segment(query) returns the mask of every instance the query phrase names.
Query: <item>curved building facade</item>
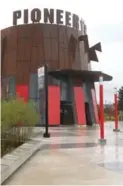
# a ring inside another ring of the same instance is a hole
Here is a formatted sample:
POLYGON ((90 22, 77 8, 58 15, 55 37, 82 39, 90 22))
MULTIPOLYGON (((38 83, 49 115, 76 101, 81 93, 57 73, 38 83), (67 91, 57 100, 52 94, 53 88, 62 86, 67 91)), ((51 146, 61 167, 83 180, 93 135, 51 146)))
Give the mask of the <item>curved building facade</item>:
MULTIPOLYGON (((40 94, 38 90, 38 86, 37 69, 47 63, 49 71, 49 123, 51 125, 67 124, 71 123, 86 124, 86 123, 90 124, 99 122, 97 110, 96 105, 96 99, 94 86, 94 82, 98 81, 100 75, 103 75, 105 81, 112 80, 112 77, 102 73, 103 72, 97 72, 91 71, 91 66, 90 61, 93 60, 98 62, 98 58, 96 54, 96 50, 101 51, 101 43, 97 43, 97 44, 91 47, 89 46, 88 37, 85 24, 81 24, 81 30, 67 26, 63 25, 56 24, 36 23, 26 24, 13 26, 2 30, 1 33, 1 42, 2 52, 1 50, 2 57, 1 61, 2 77, 2 93, 4 97, 6 94, 6 92, 13 97, 18 91, 20 94, 20 96, 24 96, 26 100, 32 99, 37 102, 38 110, 41 113, 40 105, 41 107, 41 98, 40 94)), ((40 121, 43 123, 43 120, 40 121)))
POLYGON ((44 62, 48 63, 49 68, 56 70, 57 69, 67 69, 88 70, 89 59, 87 55, 84 51, 84 42, 78 42, 78 37, 85 34, 84 31, 84 25, 83 27, 83 31, 76 30, 76 29, 64 26, 51 24, 42 24, 40 23, 38 24, 20 25, 11 27, 6 29, 2 30, 2 38, 6 37, 6 51, 4 55, 3 73, 5 76, 16 75, 17 82, 22 83, 23 81, 19 74, 23 75, 26 71, 26 74, 32 73, 36 73, 38 68, 44 64, 44 62), (10 67, 8 70, 8 66, 10 67))

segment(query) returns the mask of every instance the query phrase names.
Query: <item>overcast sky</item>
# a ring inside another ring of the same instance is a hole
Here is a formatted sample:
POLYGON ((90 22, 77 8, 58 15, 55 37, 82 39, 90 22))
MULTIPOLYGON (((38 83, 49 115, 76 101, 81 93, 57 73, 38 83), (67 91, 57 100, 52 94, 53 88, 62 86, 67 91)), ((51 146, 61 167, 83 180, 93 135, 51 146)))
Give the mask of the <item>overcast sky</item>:
MULTIPOLYGON (((92 45, 100 41, 101 41, 102 45, 103 52, 98 54, 100 62, 99 63, 91 62, 93 70, 100 70, 113 76, 113 81, 104 84, 105 86, 105 99, 108 103, 113 100, 113 88, 116 87, 120 88, 123 84, 123 0, 3 0, 0 7, 0 27, 1 29, 12 25, 12 12, 15 10, 22 10, 28 8, 28 9, 37 8, 50 8, 67 10, 73 13, 77 14, 84 19, 87 25, 87 29, 89 37, 89 41, 90 45, 92 45)), ((97 99, 98 97, 98 84, 97 87, 97 99)))

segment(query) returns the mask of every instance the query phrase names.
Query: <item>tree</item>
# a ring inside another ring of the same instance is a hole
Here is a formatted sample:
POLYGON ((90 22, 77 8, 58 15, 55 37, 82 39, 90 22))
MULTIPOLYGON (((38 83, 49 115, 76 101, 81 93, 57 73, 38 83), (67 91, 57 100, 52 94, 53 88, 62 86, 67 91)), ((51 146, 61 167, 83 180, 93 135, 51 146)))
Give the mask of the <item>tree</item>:
POLYGON ((118 102, 118 106, 120 111, 123 111, 123 86, 119 89, 118 102))

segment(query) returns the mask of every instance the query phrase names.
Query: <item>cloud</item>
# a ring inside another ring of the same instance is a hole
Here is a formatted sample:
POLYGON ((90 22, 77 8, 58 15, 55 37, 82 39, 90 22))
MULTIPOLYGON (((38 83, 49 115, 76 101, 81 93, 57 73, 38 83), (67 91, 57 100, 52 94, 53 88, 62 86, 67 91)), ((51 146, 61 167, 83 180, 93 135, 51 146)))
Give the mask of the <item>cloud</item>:
POLYGON ((19 1, 15 0, 7 1, 9 0, 5 0, 1 2, 0 11, 0 29, 7 27, 12 25, 12 12, 19 9, 21 10, 26 8, 31 9, 36 7, 41 8, 57 8, 70 11, 77 14, 82 17, 87 25, 87 29, 89 37, 89 43, 91 46, 100 41, 102 44, 102 48, 103 52, 98 54, 100 62, 98 63, 92 62, 93 70, 100 70, 112 75, 114 78, 112 82, 105 83, 105 99, 109 100, 109 101, 113 99, 113 87, 117 86, 120 87, 123 83, 122 79, 123 75, 123 32, 123 5, 122 7, 123 0, 68 0, 64 0, 60 1, 56 0, 47 0, 43 1, 39 0, 33 1, 35 0, 23 0, 19 1))
POLYGON ((93 37, 100 38, 102 39, 100 40, 104 43, 112 43, 119 42, 123 42, 123 21, 122 23, 112 24, 108 23, 110 24, 98 24, 92 27, 91 32, 93 33, 93 37))

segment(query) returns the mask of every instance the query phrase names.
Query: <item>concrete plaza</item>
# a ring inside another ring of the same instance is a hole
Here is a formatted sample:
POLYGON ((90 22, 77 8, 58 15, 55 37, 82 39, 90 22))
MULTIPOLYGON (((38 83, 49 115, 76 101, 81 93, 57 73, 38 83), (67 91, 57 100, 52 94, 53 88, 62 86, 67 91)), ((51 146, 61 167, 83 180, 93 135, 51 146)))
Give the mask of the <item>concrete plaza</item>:
MULTIPOLYGON (((77 184, 86 185, 99 185, 103 184, 118 185, 123 185, 123 121, 119 124, 121 131, 117 133, 113 131, 114 125, 113 121, 105 124, 105 137, 107 141, 106 145, 100 145, 98 141, 99 137, 99 127, 100 126, 96 125, 91 128, 87 128, 84 126, 77 127, 75 126, 68 127, 50 128, 51 138, 42 140, 43 145, 33 157, 32 157, 17 171, 3 184, 8 185, 68 185, 73 185, 77 184)), ((41 140, 43 134, 39 134, 36 138, 36 140, 41 140)))

